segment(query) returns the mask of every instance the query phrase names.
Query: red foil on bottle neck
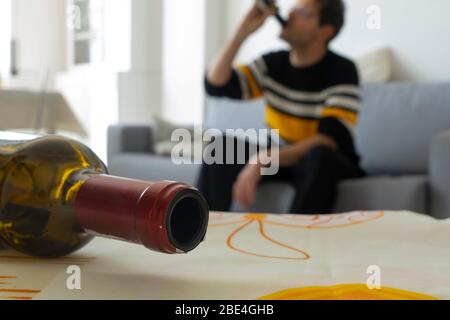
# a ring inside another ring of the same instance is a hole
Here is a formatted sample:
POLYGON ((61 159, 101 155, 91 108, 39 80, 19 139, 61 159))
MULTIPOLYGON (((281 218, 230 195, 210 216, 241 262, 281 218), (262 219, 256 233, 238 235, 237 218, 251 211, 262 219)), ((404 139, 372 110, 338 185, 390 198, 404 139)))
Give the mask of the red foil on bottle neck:
POLYGON ((206 203, 197 190, 186 185, 169 181, 149 182, 115 177, 104 175, 92 175, 83 185, 78 192, 75 203, 75 213, 79 223, 86 231, 95 235, 119 239, 143 245, 154 251, 172 254, 177 253, 184 253, 194 249, 204 239, 208 220, 208 211, 206 203), (203 221, 198 221, 198 232, 192 232, 192 241, 187 246, 177 243, 170 226, 170 216, 176 203, 185 196, 198 202, 196 217, 203 221))

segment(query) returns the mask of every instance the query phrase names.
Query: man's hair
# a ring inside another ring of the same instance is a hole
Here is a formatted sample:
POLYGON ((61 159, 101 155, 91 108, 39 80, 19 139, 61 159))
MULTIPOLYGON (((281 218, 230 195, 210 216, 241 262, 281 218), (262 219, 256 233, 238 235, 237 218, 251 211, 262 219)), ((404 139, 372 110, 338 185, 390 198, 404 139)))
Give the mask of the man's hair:
POLYGON ((336 37, 339 33, 344 25, 345 19, 345 6, 343 0, 316 0, 320 8, 320 25, 332 25, 335 29, 335 34, 328 40, 330 41, 336 37))

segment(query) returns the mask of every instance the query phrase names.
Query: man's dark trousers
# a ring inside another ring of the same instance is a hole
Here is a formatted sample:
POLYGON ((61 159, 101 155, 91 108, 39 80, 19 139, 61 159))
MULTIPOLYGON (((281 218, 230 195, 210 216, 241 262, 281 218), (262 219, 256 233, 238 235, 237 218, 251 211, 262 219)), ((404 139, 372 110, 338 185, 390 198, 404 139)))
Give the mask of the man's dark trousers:
MULTIPOLYGON (((339 182, 346 179, 353 179, 362 177, 364 173, 357 164, 341 153, 327 146, 319 146, 312 149, 292 167, 281 167, 277 175, 271 176, 264 176, 261 183, 272 181, 285 181, 293 185, 295 189, 295 196, 289 213, 302 214, 324 214, 331 213, 334 204, 337 187, 339 182)), ((244 168, 246 164, 238 164, 235 158, 235 164, 221 164, 203 165, 198 183, 198 187, 208 202, 211 210, 216 211, 229 211, 232 203, 232 190, 239 174, 244 168)), ((249 161, 250 144, 245 142, 246 162, 249 161)), ((233 138, 235 147, 234 153, 235 157, 237 153, 237 139, 233 138)), ((224 143, 223 155, 226 160, 226 143, 224 143)))

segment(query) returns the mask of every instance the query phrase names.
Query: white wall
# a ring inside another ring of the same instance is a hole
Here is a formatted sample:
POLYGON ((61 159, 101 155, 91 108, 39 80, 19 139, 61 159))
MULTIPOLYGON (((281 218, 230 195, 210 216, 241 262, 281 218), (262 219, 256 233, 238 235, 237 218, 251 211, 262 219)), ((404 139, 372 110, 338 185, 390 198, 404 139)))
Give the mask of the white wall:
POLYGON ((163 118, 178 124, 184 124, 201 123, 203 116, 203 108, 204 94, 203 83, 205 64, 205 36, 206 0, 164 0, 163 67, 163 118))
POLYGON ((198 123, 203 119, 204 99, 203 77, 206 65, 217 52, 223 45, 225 36, 226 16, 226 1, 220 0, 194 0, 190 1, 180 0, 132 0, 132 10, 131 71, 119 75, 119 120, 123 123, 146 123, 156 116, 161 117, 179 124, 198 123))
MULTIPOLYGON (((411 80, 434 81, 450 80, 450 66, 448 62, 450 54, 450 44, 448 40, 450 32, 450 24, 447 16, 450 11, 450 0, 440 0, 426 1, 420 0, 346 0, 348 9, 347 24, 339 38, 333 44, 333 48, 342 53, 351 57, 380 46, 388 46, 392 49, 394 57, 394 72, 393 76, 395 80, 411 80), (368 15, 366 11, 370 5, 378 5, 381 10, 381 30, 370 30, 367 26, 368 15)), ((275 21, 271 21, 246 44, 239 56, 240 60, 247 60, 273 48, 284 46, 277 40, 278 28, 275 21)), ((226 32, 228 37, 234 30, 239 20, 251 4, 253 0, 227 0, 228 6, 228 14, 226 32)), ((289 0, 281 1, 281 6, 286 7, 289 0)))
POLYGON ((124 72, 119 75, 119 121, 123 123, 142 123, 149 122, 156 114, 160 114, 162 110, 162 103, 163 43, 162 35, 163 29, 163 0, 131 0, 131 68, 128 72, 124 72))
POLYGON ((6 78, 9 76, 10 66, 10 50, 11 28, 11 0, 0 0, 0 83, 1 85, 1 80, 6 78))
POLYGON ((56 88, 62 93, 69 103, 82 124, 87 130, 89 135, 84 142, 91 147, 94 151, 102 160, 106 161, 107 151, 106 143, 108 126, 118 122, 118 108, 117 73, 111 71, 109 67, 100 66, 88 66, 78 67, 68 72, 60 73, 56 80, 56 88))
POLYGON ((107 0, 105 4, 105 17, 104 26, 105 58, 104 62, 77 66, 70 65, 69 71, 59 73, 56 84, 57 88, 62 92, 89 133, 87 144, 106 162, 106 151, 107 127, 112 124, 117 123, 119 116, 119 91, 118 71, 129 70, 131 62, 131 37, 130 33, 131 9, 130 0, 107 0))
POLYGON ((205 60, 207 64, 215 57, 217 53, 222 47, 226 40, 226 32, 225 32, 227 24, 227 1, 221 0, 206 0, 205 16, 205 60))
POLYGON ((105 54, 105 63, 110 67, 112 71, 128 71, 131 67, 131 0, 105 0, 105 21, 104 25, 105 29, 105 46, 104 50, 105 54))
POLYGON ((430 1, 416 0, 347 0, 348 6, 348 20, 347 25, 341 36, 335 43, 335 47, 341 51, 350 55, 360 53, 368 48, 386 45, 392 48, 394 56, 394 80, 412 80, 437 81, 450 79, 450 64, 448 63, 450 55, 450 25, 448 16, 450 11, 450 0, 434 0, 430 1), (366 27, 368 15, 365 10, 371 5, 378 5, 381 10, 381 30, 371 30, 366 27))
POLYGON ((37 74, 48 69, 53 75, 57 72, 62 71, 66 68, 66 2, 62 0, 12 0, 13 17, 12 34, 14 38, 18 40, 19 45, 18 66, 23 72, 37 74))

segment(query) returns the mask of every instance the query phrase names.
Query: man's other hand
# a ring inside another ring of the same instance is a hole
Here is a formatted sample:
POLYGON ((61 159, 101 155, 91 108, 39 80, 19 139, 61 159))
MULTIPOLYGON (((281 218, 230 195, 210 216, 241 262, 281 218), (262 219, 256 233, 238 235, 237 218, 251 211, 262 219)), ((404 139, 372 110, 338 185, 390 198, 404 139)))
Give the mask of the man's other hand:
POLYGON ((241 171, 233 188, 233 200, 243 208, 247 208, 254 204, 256 200, 256 190, 258 185, 262 179, 261 172, 261 166, 257 164, 249 164, 241 171))

